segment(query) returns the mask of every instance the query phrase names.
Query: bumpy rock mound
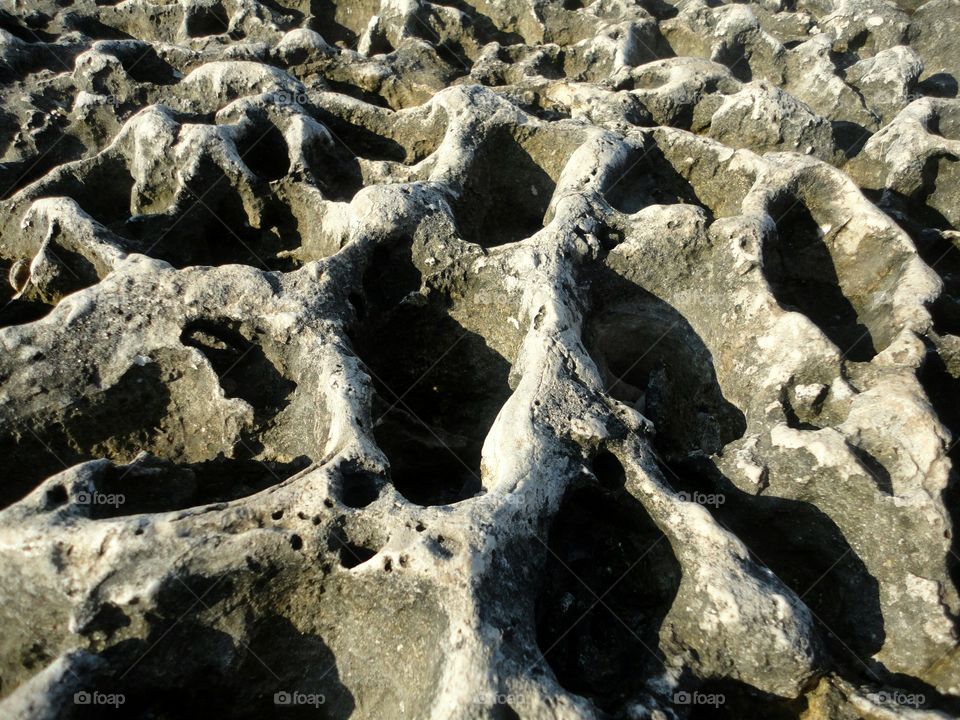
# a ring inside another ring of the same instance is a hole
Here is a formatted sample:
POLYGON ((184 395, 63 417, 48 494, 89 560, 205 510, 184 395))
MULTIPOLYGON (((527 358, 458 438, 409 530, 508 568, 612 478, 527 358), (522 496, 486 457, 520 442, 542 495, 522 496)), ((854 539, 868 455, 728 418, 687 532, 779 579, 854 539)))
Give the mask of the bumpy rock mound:
POLYGON ((960 397, 960 1, 767 0, 729 4, 699 0, 357 0, 17 0, 0 13, 0 191, 0 256, 10 280, 0 311, 0 596, 0 716, 16 718, 125 717, 530 718, 936 718, 960 714, 958 483, 960 397))

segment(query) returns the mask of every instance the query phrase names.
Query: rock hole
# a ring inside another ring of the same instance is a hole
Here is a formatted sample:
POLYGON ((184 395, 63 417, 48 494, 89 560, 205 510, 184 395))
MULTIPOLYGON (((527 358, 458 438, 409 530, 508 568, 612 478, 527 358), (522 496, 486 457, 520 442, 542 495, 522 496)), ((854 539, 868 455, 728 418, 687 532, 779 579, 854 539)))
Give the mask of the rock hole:
POLYGON ((371 17, 379 12, 380 8, 379 0, 310 0, 309 5, 312 18, 307 26, 322 35, 326 41, 339 47, 356 48, 360 36, 367 26, 371 17))
MULTIPOLYGON (((103 467, 93 477, 94 490, 99 496, 90 495, 87 510, 89 516, 96 519, 128 516, 142 513, 165 512, 233 500, 251 495, 273 486, 308 466, 310 462, 305 456, 289 462, 262 461, 254 459, 230 459, 222 458, 196 463, 175 463, 149 455, 140 457, 134 462, 126 466, 113 464, 103 467)), ((283 509, 272 513, 273 520, 282 519, 283 509)))
POLYGON ((111 48, 120 61, 122 66, 131 79, 140 83, 150 83, 156 85, 173 85, 179 82, 177 70, 159 55, 153 46, 145 43, 120 41, 123 45, 122 49, 118 51, 111 48))
POLYGON ((625 160, 626 174, 622 176, 604 192, 605 199, 617 210, 623 213, 632 214, 648 206, 656 204, 673 204, 684 203, 706 208, 706 204, 698 197, 692 184, 676 171, 673 166, 664 156, 659 148, 654 147, 647 150, 637 150, 625 160))
POLYGON ((422 505, 444 505, 471 497, 481 489, 480 456, 483 442, 496 416, 509 394, 509 363, 486 343, 483 337, 466 329, 450 315, 446 303, 435 293, 428 299, 417 293, 421 275, 412 262, 409 245, 402 245, 376 255, 364 278, 364 292, 370 306, 369 317, 353 334, 357 352, 369 370, 376 392, 373 410, 373 436, 390 461, 390 478, 398 492, 412 502, 422 505))
POLYGON ((698 453, 714 454, 746 431, 746 421, 742 412, 724 398, 718 383, 711 353, 694 329, 674 307, 603 266, 599 271, 597 290, 598 298, 585 326, 586 344, 599 368, 608 394, 640 411, 655 424, 658 451, 669 457, 698 453))
POLYGON ((66 489, 62 484, 57 484, 47 490, 45 497, 45 508, 49 510, 59 506, 67 502, 68 496, 66 489))
POLYGON ((225 34, 229 28, 229 18, 223 5, 217 1, 205 4, 192 4, 185 20, 185 27, 188 37, 195 38, 225 34))
POLYGON ((602 487, 612 491, 623 488, 626 480, 625 470, 617 457, 610 451, 606 449, 601 449, 593 459, 592 466, 594 474, 602 487))
MULTIPOLYGON (((85 680, 102 692, 123 695, 121 717, 198 719, 212 717, 227 717, 248 720, 259 718, 348 718, 356 708, 354 697, 341 681, 335 654, 311 624, 298 617, 296 622, 269 610, 247 623, 248 634, 242 648, 227 633, 187 617, 176 623, 178 617, 188 614, 190 591, 221 612, 229 600, 220 592, 205 594, 203 583, 187 578, 194 590, 163 588, 154 617, 155 624, 143 638, 127 639, 109 645, 102 653, 103 662, 85 680), (322 705, 278 706, 275 700, 277 692, 324 698, 322 705), (141 657, 135 672, 124 673, 141 657), (170 682, 174 683, 178 692, 169 692, 170 682), (166 635, 164 644, 158 642, 161 634, 166 635), (150 644, 157 644, 157 648, 149 653, 150 644)), ((103 712, 92 705, 80 708, 73 716, 79 718, 103 717, 103 712)), ((247 571, 220 586, 228 587, 255 582, 247 571)), ((270 592, 260 591, 261 596, 271 597, 270 592)))
POLYGON ((928 346, 926 357, 918 373, 918 378, 939 419, 950 432, 949 456, 952 468, 947 487, 943 493, 943 501, 950 514, 952 525, 954 529, 950 552, 947 558, 951 576, 955 584, 960 585, 960 534, 956 531, 960 524, 960 367, 956 355, 949 365, 944 361, 944 357, 950 358, 945 352, 943 357, 932 347, 928 346))
POLYGON ((288 174, 290 168, 288 147, 282 132, 274 124, 267 122, 254 124, 235 141, 238 152, 244 164, 258 176, 269 181, 281 179, 288 174))
MULTIPOLYGON (((813 610, 817 624, 835 652, 835 657, 854 666, 858 663, 850 655, 851 650, 864 661, 882 647, 885 636, 879 601, 879 585, 838 527, 826 514, 812 504, 770 496, 755 496, 742 492, 725 477, 711 460, 702 457, 660 464, 664 477, 676 490, 687 493, 688 499, 704 506, 723 525, 743 541, 761 566, 767 566, 813 610)), ((791 468, 772 466, 771 475, 794 472, 791 468)))
POLYGON ((289 397, 296 387, 295 383, 285 378, 259 345, 253 342, 240 332, 238 325, 229 321, 219 321, 198 320, 190 323, 182 331, 180 340, 184 345, 200 350, 209 361, 217 375, 226 397, 236 397, 248 402, 258 414, 273 416, 287 404, 289 397))
POLYGON ((117 158, 107 158, 89 167, 82 179, 78 177, 72 172, 65 172, 53 183, 43 191, 45 196, 62 195, 73 199, 89 214, 100 223, 113 229, 128 219, 131 214, 131 199, 134 183, 133 177, 123 161, 117 158))
MULTIPOLYGON (((397 162, 408 162, 408 152, 405 147, 389 136, 366 127, 355 120, 351 121, 334 113, 333 109, 317 108, 315 114, 318 120, 330 128, 332 132, 361 157, 370 160, 377 160, 397 162)), ((333 83, 327 82, 334 91, 353 96, 359 94, 364 95, 360 99, 376 105, 386 102, 378 96, 369 97, 369 93, 364 93, 358 89, 343 83, 333 83)), ((417 162, 431 153, 436 147, 437 140, 431 140, 429 151, 424 154, 418 153, 410 161, 417 162)), ((438 131, 442 137, 443 129, 438 127, 438 131)))
POLYGON ((331 535, 331 549, 337 552, 339 564, 346 569, 352 569, 369 560, 377 554, 378 550, 363 544, 349 541, 345 536, 338 534, 331 535))
POLYGON ((681 580, 681 569, 669 543, 639 502, 624 491, 613 493, 589 486, 568 492, 549 530, 547 561, 542 589, 536 604, 538 645, 561 685, 570 691, 591 698, 607 712, 619 706, 642 688, 646 679, 663 672, 663 660, 658 650, 660 627, 674 600, 681 580))
POLYGON ((357 509, 365 507, 377 500, 383 483, 379 476, 366 470, 355 468, 345 468, 341 474, 341 500, 346 506, 357 509))
POLYGON ((786 204, 771 208, 771 213, 777 220, 777 237, 763 243, 763 269, 770 287, 779 304, 786 309, 801 312, 813 321, 847 358, 854 361, 867 362, 877 354, 871 333, 859 317, 856 308, 843 292, 837 270, 821 229, 809 210, 803 203, 791 197, 782 202, 786 204))
POLYGON ((536 134, 525 134, 503 128, 491 133, 482 143, 464 185, 461 197, 454 205, 458 226, 466 239, 488 248, 516 241, 529 237, 542 229, 545 215, 555 188, 555 181, 547 171, 543 157, 547 150, 540 145, 546 138, 537 138, 536 134))

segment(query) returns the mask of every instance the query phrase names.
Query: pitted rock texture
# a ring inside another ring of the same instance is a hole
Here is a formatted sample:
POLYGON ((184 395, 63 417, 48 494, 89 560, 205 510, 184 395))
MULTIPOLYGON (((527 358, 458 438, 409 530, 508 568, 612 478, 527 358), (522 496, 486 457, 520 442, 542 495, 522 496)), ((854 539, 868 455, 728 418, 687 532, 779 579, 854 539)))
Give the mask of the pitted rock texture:
POLYGON ((11 0, 0 12, 0 257, 10 278, 0 313, 0 717, 319 717, 393 719, 948 718, 960 714, 958 479, 960 406, 960 0, 771 0, 725 4, 700 0, 180 0, 11 0))

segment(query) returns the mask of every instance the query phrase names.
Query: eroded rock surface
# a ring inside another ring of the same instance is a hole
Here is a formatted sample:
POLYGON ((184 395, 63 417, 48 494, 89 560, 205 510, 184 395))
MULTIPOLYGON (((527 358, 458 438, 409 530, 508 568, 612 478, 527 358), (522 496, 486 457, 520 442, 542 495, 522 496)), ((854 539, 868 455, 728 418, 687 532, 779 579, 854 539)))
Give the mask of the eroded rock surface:
POLYGON ((10 279, 0 312, 0 716, 15 718, 128 717, 508 718, 946 718, 960 714, 957 530, 960 414, 960 1, 808 0, 721 4, 699 0, 360 0, 15 0, 0 11, 0 256, 10 279))

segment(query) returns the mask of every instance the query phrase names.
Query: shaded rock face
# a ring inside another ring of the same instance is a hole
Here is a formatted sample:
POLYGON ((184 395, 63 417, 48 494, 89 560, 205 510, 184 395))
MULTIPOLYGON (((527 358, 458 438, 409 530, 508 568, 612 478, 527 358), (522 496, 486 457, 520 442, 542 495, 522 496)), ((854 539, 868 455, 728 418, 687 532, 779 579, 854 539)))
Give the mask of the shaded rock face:
POLYGON ((914 2, 489 1, 30 0, 0 10, 0 259, 10 282, 0 299, 0 710, 2 718, 178 717, 469 718, 940 718, 960 715, 958 484, 960 413, 960 7, 957 0, 914 2))

